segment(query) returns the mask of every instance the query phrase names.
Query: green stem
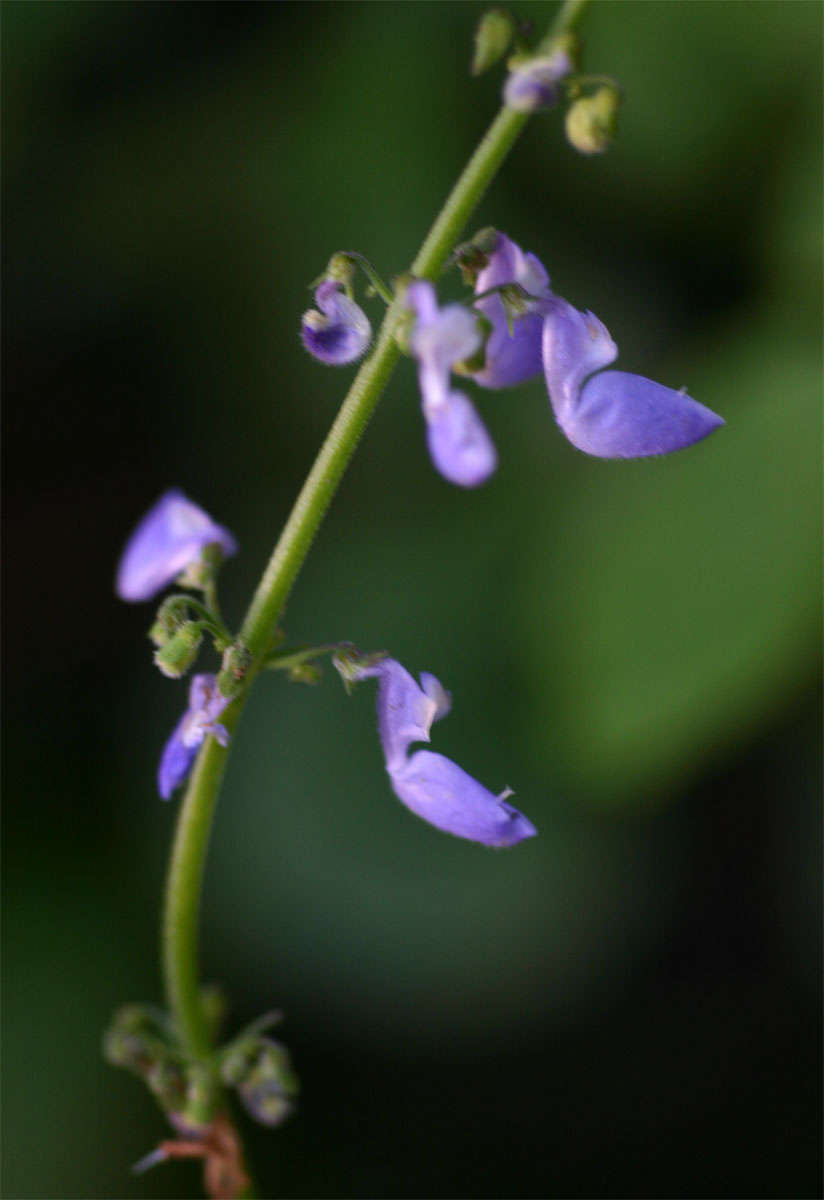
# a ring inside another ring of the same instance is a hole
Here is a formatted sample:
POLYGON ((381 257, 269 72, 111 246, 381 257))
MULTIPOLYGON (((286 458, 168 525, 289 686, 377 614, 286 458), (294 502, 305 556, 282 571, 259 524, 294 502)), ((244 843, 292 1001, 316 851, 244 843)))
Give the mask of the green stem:
MULTIPOLYGON (((388 308, 372 354, 362 365, 299 494, 251 602, 239 636, 254 658, 243 690, 224 715, 224 724, 233 731, 253 681, 268 653, 280 615, 331 500, 400 355, 395 335, 402 314, 396 302, 388 308)), ((212 1048, 200 1001, 197 930, 203 873, 213 815, 228 753, 210 737, 201 749, 180 812, 168 876, 163 931, 163 962, 168 1001, 185 1048, 196 1057, 208 1056, 212 1048)), ((411 266, 416 277, 435 280, 466 224, 527 121, 529 115, 503 107, 497 115, 452 190, 411 266)), ((547 40, 569 31, 580 18, 589 0, 564 0, 547 40)))
POLYGON ((564 34, 572 32, 580 20, 591 0, 564 0, 548 33, 539 45, 537 53, 545 52, 556 38, 564 34))
MULTIPOLYGON (((167 880, 163 930, 163 961, 168 1003, 181 1038, 188 1052, 196 1057, 205 1058, 211 1051, 210 1033, 201 1005, 197 939, 197 920, 204 868, 213 815, 228 753, 210 736, 199 755, 191 775, 179 815, 167 880)), ((229 719, 224 713, 224 723, 228 728, 229 719)))

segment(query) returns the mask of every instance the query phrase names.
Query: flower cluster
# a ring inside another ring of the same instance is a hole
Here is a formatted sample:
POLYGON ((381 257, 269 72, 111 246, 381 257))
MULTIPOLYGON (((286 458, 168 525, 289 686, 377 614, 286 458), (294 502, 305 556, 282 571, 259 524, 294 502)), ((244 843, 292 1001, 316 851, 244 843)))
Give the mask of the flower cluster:
MULTIPOLYGON (((165 493, 140 522, 127 543, 118 567, 116 589, 121 598, 132 601, 142 601, 150 599, 176 580, 187 585, 192 570, 203 563, 203 552, 216 546, 224 556, 235 553, 238 545, 232 534, 214 522, 209 515, 176 488, 165 493)), ((188 706, 165 746, 158 769, 158 791, 166 800, 188 777, 198 750, 209 734, 224 746, 228 744, 229 732, 217 721, 229 700, 219 692, 215 675, 201 674, 193 677, 190 687, 188 706)), ((160 609, 159 619, 152 628, 152 635, 159 647, 154 659, 164 674, 177 678, 184 670, 169 665, 169 650, 177 650, 181 639, 187 643, 188 653, 171 657, 180 658, 185 670, 191 665, 201 640, 200 626, 177 615, 185 612, 186 603, 177 596, 160 609)))
POLYGON ((497 389, 525 381, 543 370, 551 405, 559 427, 573 445, 591 455, 606 458, 634 458, 669 453, 686 447, 706 437, 724 422, 718 415, 685 394, 630 373, 601 370, 615 360, 618 350, 602 322, 590 312, 582 313, 551 291, 546 271, 535 255, 525 253, 505 235, 500 234, 487 264, 477 277, 475 306, 492 324, 492 333, 487 341, 484 367, 473 376, 481 386, 497 389), (507 313, 502 295, 485 293, 516 283, 527 297, 523 314, 507 313))
MULTIPOLYGON (((439 308, 433 284, 419 279, 407 285, 404 302, 412 317, 409 347, 416 360, 429 450, 434 467, 450 482, 469 488, 485 482, 497 468, 497 450, 469 397, 451 387, 451 373, 456 370, 485 389, 502 389, 522 383, 543 371, 552 408, 559 427, 574 447, 596 457, 623 459, 672 453, 702 440, 724 423, 721 417, 686 394, 631 373, 603 370, 617 358, 618 350, 603 323, 590 312, 581 312, 551 290, 547 272, 535 254, 527 253, 500 232, 475 278, 475 300, 470 307, 454 302, 439 308)), ((337 313, 352 340, 366 318, 352 301, 355 312, 337 313)))
MULTIPOLYGON (((505 800, 509 792, 496 796, 445 756, 422 749, 409 753, 412 742, 428 742, 431 725, 450 711, 450 697, 433 675, 423 673, 420 684, 393 658, 354 658, 351 653, 339 655, 335 663, 346 681, 378 677, 378 725, 388 773, 396 795, 412 811, 440 830, 491 846, 510 846, 537 833, 533 825, 505 800)), ((495 450, 468 399, 448 388, 451 367, 478 348, 479 340, 471 313, 457 304, 438 311, 431 284, 412 285, 420 317, 413 340, 421 365, 421 385, 433 459, 464 484, 495 467, 495 450)), ((215 544, 228 554, 236 549, 235 539, 179 491, 167 492, 140 523, 125 548, 118 573, 119 595, 146 600, 173 581, 190 582, 205 550, 215 544)), ((187 780, 200 747, 210 735, 225 748, 231 735, 220 719, 229 702, 214 674, 201 673, 192 677, 187 707, 168 740, 161 756, 157 779, 159 795, 166 800, 187 780)), ((174 594, 163 603, 151 634, 160 647, 155 657, 163 673, 177 678, 191 665, 201 640, 201 623, 187 620, 188 597, 174 594), (182 656, 178 641, 192 642, 191 651, 182 656)), ((271 1088, 268 1076, 254 1076, 256 1090, 244 1096, 246 1104, 280 1114, 282 1096, 271 1088)), ((224 664, 232 662, 237 646, 225 644, 224 664)))

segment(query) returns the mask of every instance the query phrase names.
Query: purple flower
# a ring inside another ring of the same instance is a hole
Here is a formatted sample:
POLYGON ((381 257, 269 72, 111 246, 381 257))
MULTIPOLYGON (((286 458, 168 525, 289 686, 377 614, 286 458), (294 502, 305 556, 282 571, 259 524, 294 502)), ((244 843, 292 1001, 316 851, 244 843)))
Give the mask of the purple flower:
POLYGON ((509 789, 497 797, 451 760, 440 754, 420 748, 409 756, 408 751, 413 742, 429 741, 431 724, 449 713, 451 698, 434 676, 422 672, 420 686, 398 661, 388 658, 353 671, 352 678, 378 677, 379 683, 377 705, 379 734, 392 787, 398 797, 410 810, 442 831, 490 846, 509 846, 538 833, 530 821, 506 801, 509 789))
POLYGON ((237 544, 231 533, 218 525, 200 508, 185 497, 179 489, 172 489, 164 494, 138 525, 127 544, 119 564, 116 585, 117 594, 126 601, 146 601, 168 585, 200 556, 202 550, 208 545, 218 544, 226 556, 236 553, 237 544))
POLYGON ((315 291, 315 301, 320 311, 310 309, 302 316, 301 333, 303 342, 307 350, 315 357, 327 365, 346 365, 360 358, 367 348, 371 339, 371 325, 363 310, 342 291, 342 283, 333 279, 324 279, 315 291))
POLYGON ((492 331, 487 342, 484 368, 472 376, 476 382, 487 388, 501 388, 516 385, 539 373, 542 369, 541 338, 546 302, 551 295, 547 272, 535 254, 525 253, 504 234, 498 233, 495 248, 486 266, 478 276, 475 287, 476 295, 507 284, 518 284, 535 299, 530 311, 512 320, 511 333, 503 300, 497 293, 475 301, 475 306, 492 324, 492 331))
POLYGON ((188 708, 175 728, 164 749, 158 769, 158 790, 164 801, 170 798, 174 790, 186 780, 198 751, 207 735, 211 735, 224 747, 228 744, 229 732, 217 720, 230 701, 218 691, 216 677, 210 673, 193 676, 190 686, 188 708))
POLYGON ((560 81, 573 70, 572 64, 566 51, 562 49, 549 56, 534 58, 514 67, 507 78, 503 92, 503 100, 508 107, 524 112, 532 112, 554 106, 560 97, 560 81))
POLYGON ((503 302, 498 294, 476 301, 476 306, 491 321, 493 329, 487 343, 484 368, 473 376, 478 383, 489 388, 507 387, 526 380, 543 368, 556 420, 574 446, 597 457, 632 458, 673 452, 701 440, 725 422, 719 416, 685 394, 636 375, 602 369, 614 361, 619 351, 605 327, 592 313, 580 313, 566 301, 551 292, 546 272, 536 256, 524 253, 508 237, 499 233, 496 247, 476 282, 476 294, 514 282, 535 298, 530 312, 513 320, 510 334, 503 302))
POLYGON ((549 307, 543 326, 543 362, 550 399, 558 424, 573 445, 591 455, 608 458, 636 458, 669 453, 696 443, 724 424, 722 418, 681 391, 676 391, 642 377, 619 371, 601 370, 616 359, 618 350, 603 323, 591 313, 580 313, 564 300, 556 296, 549 307))
POLYGON ((474 487, 487 480, 497 467, 497 455, 493 443, 473 406, 464 394, 450 390, 450 376, 453 366, 471 356, 478 348, 481 340, 475 317, 462 305, 450 304, 439 310, 433 285, 425 281, 415 281, 407 287, 406 298, 416 317, 409 342, 417 360, 423 413, 427 426, 427 442, 434 466, 449 481, 464 487, 474 487))

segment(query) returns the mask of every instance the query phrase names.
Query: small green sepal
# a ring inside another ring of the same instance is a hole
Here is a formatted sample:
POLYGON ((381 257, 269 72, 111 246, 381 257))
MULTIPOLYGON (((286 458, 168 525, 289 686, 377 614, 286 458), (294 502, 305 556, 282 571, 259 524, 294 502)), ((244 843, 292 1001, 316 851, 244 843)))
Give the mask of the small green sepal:
POLYGON ((489 258, 494 251, 498 238, 498 232, 492 227, 485 227, 479 231, 469 241, 462 243, 454 250, 448 265, 455 264, 460 270, 464 284, 474 288, 478 277, 488 264, 489 258))
POLYGON ((383 651, 375 652, 365 655, 358 651, 354 645, 344 644, 332 659, 333 665, 338 672, 340 676, 347 694, 351 693, 352 686, 361 679, 366 671, 387 657, 387 652, 383 651))

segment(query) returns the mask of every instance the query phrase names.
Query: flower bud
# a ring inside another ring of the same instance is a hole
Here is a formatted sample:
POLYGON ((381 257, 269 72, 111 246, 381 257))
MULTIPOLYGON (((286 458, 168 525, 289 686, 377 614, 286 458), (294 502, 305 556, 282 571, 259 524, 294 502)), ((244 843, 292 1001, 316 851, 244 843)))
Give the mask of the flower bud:
POLYGON ((155 646, 160 647, 165 646, 174 635, 187 620, 189 609, 187 596, 173 595, 164 600, 158 609, 155 621, 148 631, 148 636, 155 646))
POLYGON ((162 621, 156 620, 150 628, 148 632, 148 637, 157 648, 161 647, 165 645, 169 639, 169 632, 166 626, 162 621))
POLYGON ((616 132, 618 111, 620 104, 620 95, 615 87, 603 86, 590 96, 581 98, 573 102, 566 113, 565 124, 567 138, 571 145, 581 153, 589 155, 603 153, 611 142, 616 132))
POLYGON ((169 1053, 168 1037, 169 1033, 166 1015, 150 1006, 134 1003, 122 1006, 115 1012, 103 1040, 103 1055, 112 1065, 124 1067, 144 1076, 157 1059, 169 1053))
POLYGON ((510 14, 500 9, 492 9, 484 13, 477 26, 475 34, 475 46, 471 68, 471 75, 476 76, 484 72, 500 60, 510 45, 514 30, 514 23, 510 14))
POLYGON ((291 1100, 299 1090, 299 1083, 292 1069, 288 1053, 283 1046, 267 1038, 258 1038, 251 1068, 236 1086, 240 1097, 251 1116, 263 1124, 272 1127, 281 1123, 293 1108, 291 1100))
POLYGON ((257 1040, 252 1038, 237 1040, 224 1050, 221 1061, 221 1078, 227 1085, 236 1086, 248 1075, 252 1068, 257 1054, 257 1040))
POLYGON ((253 660, 253 656, 247 647, 241 642, 235 642, 224 651, 222 661, 222 668, 217 678, 217 687, 220 694, 227 699, 231 699, 238 695, 253 660))
POLYGON ((144 1039, 135 1034, 116 1028, 110 1028, 105 1032, 103 1040, 103 1056, 111 1065, 125 1068, 142 1074, 152 1065, 148 1046, 144 1039))
POLYGON ((355 271, 355 267, 348 255, 337 251, 330 259, 323 278, 333 280, 347 288, 351 285, 355 271))
POLYGON ((528 113, 553 107, 558 101, 561 91, 561 80, 573 70, 573 63, 569 52, 563 45, 551 53, 534 58, 510 60, 511 70, 503 90, 503 99, 506 106, 515 110, 528 113))
POLYGON ((172 679, 181 678, 195 662, 203 637, 201 626, 197 623, 189 621, 183 624, 177 632, 163 645, 158 648, 154 655, 154 661, 163 674, 172 679))

